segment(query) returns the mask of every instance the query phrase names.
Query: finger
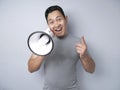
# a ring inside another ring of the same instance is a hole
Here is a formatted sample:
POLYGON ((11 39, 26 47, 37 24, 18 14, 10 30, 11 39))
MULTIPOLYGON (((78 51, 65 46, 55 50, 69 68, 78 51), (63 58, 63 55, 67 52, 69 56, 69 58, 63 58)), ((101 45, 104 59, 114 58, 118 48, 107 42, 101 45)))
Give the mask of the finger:
POLYGON ((77 50, 82 50, 82 47, 76 47, 77 50))
POLYGON ((84 40, 84 36, 82 36, 81 41, 82 45, 86 45, 85 38, 84 40))
POLYGON ((76 53, 81 53, 82 52, 80 48, 80 51, 79 49, 75 50, 78 52, 76 53))
POLYGON ((81 48, 82 46, 82 44, 76 44, 76 48, 77 47, 81 48))
POLYGON ((76 47, 76 50, 79 54, 82 50, 82 48, 76 47))

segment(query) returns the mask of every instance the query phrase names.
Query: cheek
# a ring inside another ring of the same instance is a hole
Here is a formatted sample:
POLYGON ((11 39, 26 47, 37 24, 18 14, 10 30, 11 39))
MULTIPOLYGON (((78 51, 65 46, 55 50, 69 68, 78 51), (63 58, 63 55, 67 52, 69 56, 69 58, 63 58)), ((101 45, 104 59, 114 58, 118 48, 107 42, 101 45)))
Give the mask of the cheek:
POLYGON ((50 30, 53 30, 53 26, 49 25, 50 30))
POLYGON ((54 31, 53 27, 49 27, 52 32, 54 33, 54 31))
POLYGON ((60 24, 65 27, 66 27, 66 22, 64 21, 60 24))
POLYGON ((52 32, 55 32, 53 31, 55 30, 51 29, 52 32))
POLYGON ((62 21, 58 24, 61 25, 63 26, 64 25, 64 21, 62 21))

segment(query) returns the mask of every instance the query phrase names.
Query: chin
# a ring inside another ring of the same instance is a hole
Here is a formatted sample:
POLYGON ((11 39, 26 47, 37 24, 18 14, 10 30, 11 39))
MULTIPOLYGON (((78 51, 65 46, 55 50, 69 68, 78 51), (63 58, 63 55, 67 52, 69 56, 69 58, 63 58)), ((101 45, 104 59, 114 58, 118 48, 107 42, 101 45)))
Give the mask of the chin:
POLYGON ((61 34, 63 35, 55 35, 59 38, 61 38, 65 37, 65 34, 61 34))
POLYGON ((66 33, 64 32, 60 33, 56 33, 56 36, 60 38, 64 37, 65 35, 66 37, 66 33))
POLYGON ((59 38, 63 38, 65 36, 56 36, 59 38))

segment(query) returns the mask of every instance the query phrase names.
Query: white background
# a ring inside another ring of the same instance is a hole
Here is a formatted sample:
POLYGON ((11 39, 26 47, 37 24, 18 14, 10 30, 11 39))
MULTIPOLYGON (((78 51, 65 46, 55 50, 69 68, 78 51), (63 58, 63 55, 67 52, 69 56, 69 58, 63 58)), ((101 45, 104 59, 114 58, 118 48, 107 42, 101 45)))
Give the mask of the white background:
POLYGON ((35 32, 33 31, 43 30, 47 28, 46 19, 45 21, 44 13, 47 7, 56 4, 61 6, 64 10, 69 19, 68 23, 68 27, 71 33, 76 36, 80 37, 84 35, 88 46, 88 50, 93 58, 94 58, 96 65, 96 69, 94 74, 90 74, 84 71, 82 67, 81 68, 81 63, 78 63, 77 68, 78 74, 77 72, 79 83, 81 90, 120 90, 120 77, 119 79, 120 73, 120 30, 120 1, 118 0, 0 0, 0 90, 42 90, 44 79, 44 77, 43 68, 42 68, 38 71, 32 74, 28 72, 27 67, 27 63, 31 53, 27 46, 27 39, 30 33, 35 32))

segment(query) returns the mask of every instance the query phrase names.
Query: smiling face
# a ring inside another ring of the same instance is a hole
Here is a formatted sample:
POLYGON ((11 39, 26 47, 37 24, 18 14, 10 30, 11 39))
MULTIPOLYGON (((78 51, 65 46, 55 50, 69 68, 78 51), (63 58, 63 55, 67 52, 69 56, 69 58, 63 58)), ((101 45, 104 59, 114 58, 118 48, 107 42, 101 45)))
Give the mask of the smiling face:
POLYGON ((54 11, 48 14, 47 20, 49 28, 51 29, 49 30, 52 30, 54 34, 58 37, 64 37, 66 35, 67 21, 67 17, 65 17, 57 10, 54 11))

